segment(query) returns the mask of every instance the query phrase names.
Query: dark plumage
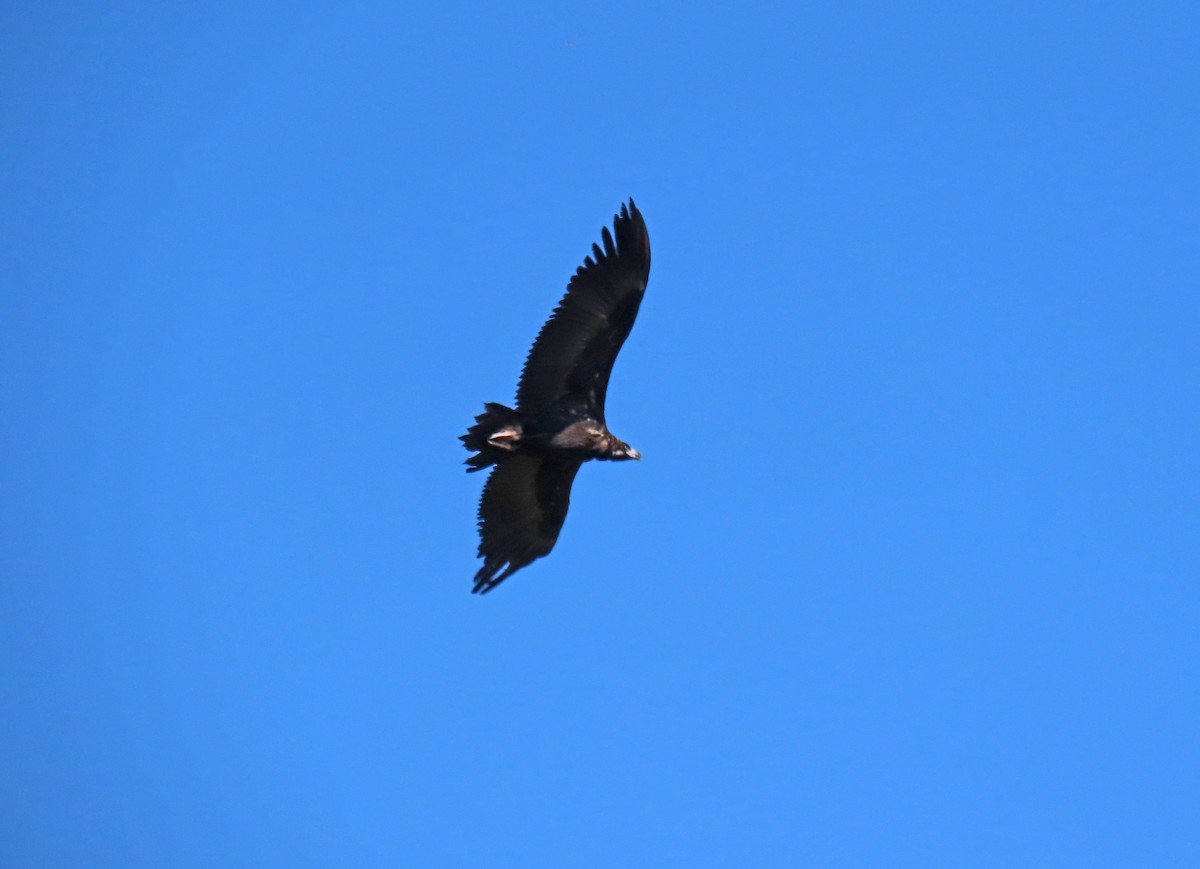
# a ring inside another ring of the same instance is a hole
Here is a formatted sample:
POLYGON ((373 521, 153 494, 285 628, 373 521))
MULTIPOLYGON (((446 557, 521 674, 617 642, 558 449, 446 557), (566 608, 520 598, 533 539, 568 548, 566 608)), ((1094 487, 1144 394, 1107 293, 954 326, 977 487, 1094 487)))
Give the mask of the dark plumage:
POLYGON ((480 555, 485 561, 475 576, 474 592, 487 592, 522 567, 552 551, 567 512, 572 483, 583 462, 592 459, 639 459, 641 454, 609 432, 605 420, 605 397, 613 363, 632 327, 647 284, 650 265, 650 244, 644 220, 631 199, 614 218, 613 234, 605 226, 601 232, 603 247, 596 244, 569 282, 567 291, 538 335, 526 359, 517 390, 516 410, 490 402, 461 440, 473 454, 467 461, 469 472, 495 465, 484 487, 479 508, 480 555))

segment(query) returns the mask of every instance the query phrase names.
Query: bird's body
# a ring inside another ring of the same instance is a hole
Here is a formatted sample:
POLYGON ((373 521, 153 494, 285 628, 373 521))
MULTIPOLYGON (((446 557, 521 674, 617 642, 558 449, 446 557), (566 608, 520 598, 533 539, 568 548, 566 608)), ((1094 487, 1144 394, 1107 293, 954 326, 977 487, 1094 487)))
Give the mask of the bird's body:
POLYGON ((631 200, 614 219, 615 242, 607 227, 602 230, 603 249, 597 244, 568 284, 568 290, 539 334, 527 357, 518 388, 516 409, 490 402, 461 440, 473 454, 467 461, 469 472, 493 466, 479 506, 480 555, 485 561, 475 577, 474 592, 487 592, 517 570, 552 550, 566 515, 572 482, 583 462, 592 459, 639 459, 641 454, 607 430, 604 411, 607 386, 613 363, 633 324, 645 290, 650 264, 649 238, 641 215, 631 200))

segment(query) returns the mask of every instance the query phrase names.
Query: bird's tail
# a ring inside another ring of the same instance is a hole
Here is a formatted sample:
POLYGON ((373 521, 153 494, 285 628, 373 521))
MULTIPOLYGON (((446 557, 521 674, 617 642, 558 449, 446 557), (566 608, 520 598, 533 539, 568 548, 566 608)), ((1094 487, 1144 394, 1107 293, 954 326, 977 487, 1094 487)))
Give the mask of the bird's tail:
POLYGON ((498 403, 486 403, 484 412, 476 417, 476 424, 460 437, 467 449, 476 454, 466 460, 468 473, 481 470, 495 463, 514 450, 522 435, 522 419, 519 412, 498 403))

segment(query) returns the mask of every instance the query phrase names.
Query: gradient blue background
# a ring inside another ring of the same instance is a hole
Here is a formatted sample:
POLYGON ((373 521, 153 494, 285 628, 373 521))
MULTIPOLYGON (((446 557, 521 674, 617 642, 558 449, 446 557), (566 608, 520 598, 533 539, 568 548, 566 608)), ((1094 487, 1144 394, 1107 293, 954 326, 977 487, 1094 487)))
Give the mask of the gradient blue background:
POLYGON ((465 4, 227 4, 192 10, 157 3, 8 4, 0 15, 0 363, 2 367, 0 866, 1200 866, 1200 12, 1194 3, 465 4), (600 228, 629 194, 645 212, 655 249, 649 293, 611 383, 609 423, 645 460, 584 468, 558 549, 483 599, 470 596, 480 476, 464 475, 458 437, 485 400, 510 400, 526 349, 600 228))

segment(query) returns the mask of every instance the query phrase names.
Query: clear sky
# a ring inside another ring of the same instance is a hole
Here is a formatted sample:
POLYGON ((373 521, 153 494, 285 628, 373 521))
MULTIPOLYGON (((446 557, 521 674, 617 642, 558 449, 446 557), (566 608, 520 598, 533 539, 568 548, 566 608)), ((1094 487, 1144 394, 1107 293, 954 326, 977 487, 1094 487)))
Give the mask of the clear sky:
POLYGON ((0 826, 0 866, 1195 866, 1200 864, 1200 11, 1195 3, 938 3, 272 4, 50 3, 0 11, 0 826), (464 474, 459 436, 486 400, 509 402, 528 346, 600 229, 629 195, 646 215, 655 257, 644 306, 611 380, 608 423, 644 460, 584 467, 558 548, 484 598, 470 595, 480 475, 464 474))

